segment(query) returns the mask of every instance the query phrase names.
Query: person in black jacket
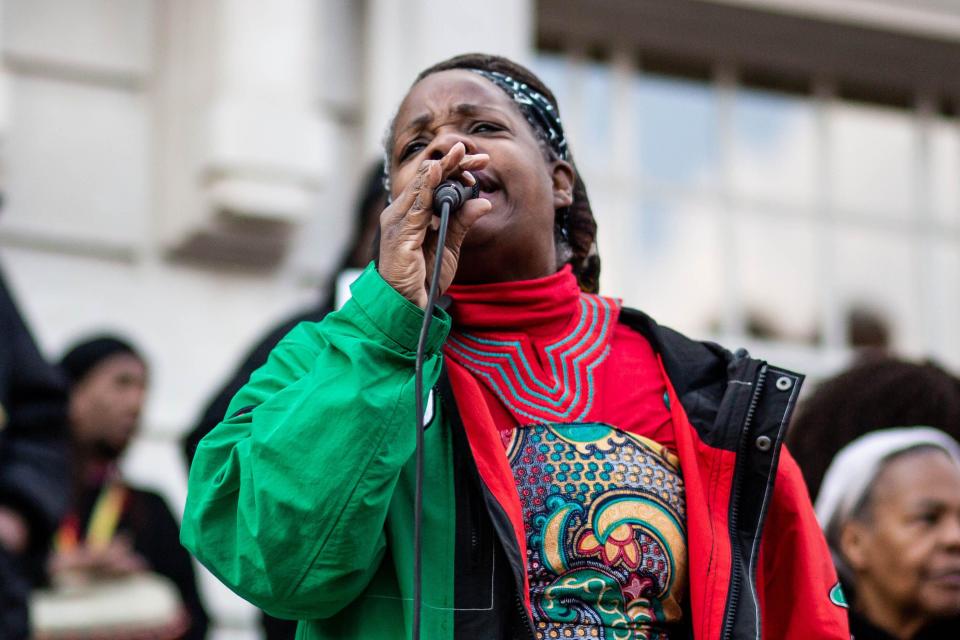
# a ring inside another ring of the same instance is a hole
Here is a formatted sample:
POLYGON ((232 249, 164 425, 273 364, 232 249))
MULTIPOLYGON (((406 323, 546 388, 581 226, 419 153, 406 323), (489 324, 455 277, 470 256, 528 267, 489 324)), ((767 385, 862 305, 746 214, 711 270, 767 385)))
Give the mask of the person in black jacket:
POLYGON ((64 382, 42 357, 2 278, 0 278, 0 640, 17 640, 27 637, 29 632, 27 601, 33 575, 39 573, 52 534, 66 506, 67 489, 65 424, 66 420, 66 391, 64 382))
POLYGON ((170 580, 177 587, 188 618, 186 640, 203 640, 209 621, 199 597, 192 561, 179 542, 179 526, 163 499, 157 494, 129 486, 120 475, 117 463, 138 428, 147 386, 147 367, 141 355, 128 342, 112 336, 103 336, 81 341, 67 352, 59 364, 71 382, 69 415, 73 449, 73 482, 71 508, 58 529, 50 570, 53 577, 81 574, 90 578, 123 576, 143 571, 152 571, 170 580))

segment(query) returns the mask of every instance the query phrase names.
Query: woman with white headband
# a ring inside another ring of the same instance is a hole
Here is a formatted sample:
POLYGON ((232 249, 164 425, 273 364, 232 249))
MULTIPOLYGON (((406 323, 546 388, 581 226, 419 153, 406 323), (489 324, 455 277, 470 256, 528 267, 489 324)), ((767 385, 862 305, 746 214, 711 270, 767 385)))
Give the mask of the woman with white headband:
POLYGON ((950 436, 934 428, 917 427, 879 430, 856 439, 839 452, 828 469, 815 506, 851 604, 851 630, 856 640, 888 639, 923 640, 960 637, 960 446, 950 436))

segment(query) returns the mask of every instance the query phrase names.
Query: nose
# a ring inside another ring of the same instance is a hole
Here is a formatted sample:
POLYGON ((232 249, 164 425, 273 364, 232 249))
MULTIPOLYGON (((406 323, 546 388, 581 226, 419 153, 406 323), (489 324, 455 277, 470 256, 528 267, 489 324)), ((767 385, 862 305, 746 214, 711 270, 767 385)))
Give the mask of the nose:
POLYGON ((450 129, 437 134, 429 145, 427 157, 432 160, 438 160, 445 156, 458 141, 464 144, 467 154, 472 154, 477 153, 477 148, 471 136, 465 134, 458 130, 450 129))
POLYGON ((945 519, 943 527, 941 540, 945 547, 949 548, 955 551, 960 551, 960 510, 945 519))
POLYGON ((126 398, 127 409, 132 415, 139 417, 146 399, 146 388, 142 386, 131 388, 126 398))

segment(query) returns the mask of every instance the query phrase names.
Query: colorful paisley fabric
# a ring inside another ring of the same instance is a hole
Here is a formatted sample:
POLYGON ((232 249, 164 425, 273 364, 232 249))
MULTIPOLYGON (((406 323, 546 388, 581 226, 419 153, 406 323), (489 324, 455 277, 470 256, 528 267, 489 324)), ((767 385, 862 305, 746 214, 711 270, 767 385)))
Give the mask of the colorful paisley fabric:
POLYGON ((528 564, 533 615, 538 638, 582 638, 668 640, 668 626, 682 620, 687 568, 684 489, 677 456, 652 440, 597 423, 538 424, 517 429, 507 451, 520 496, 528 539, 528 564))

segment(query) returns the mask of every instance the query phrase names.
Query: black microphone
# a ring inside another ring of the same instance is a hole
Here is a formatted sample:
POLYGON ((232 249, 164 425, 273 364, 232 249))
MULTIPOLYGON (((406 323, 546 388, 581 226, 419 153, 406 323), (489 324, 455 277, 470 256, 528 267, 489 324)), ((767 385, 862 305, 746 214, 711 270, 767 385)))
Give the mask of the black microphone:
POLYGON ((476 183, 471 187, 466 186, 455 180, 445 180, 435 189, 433 197, 433 205, 434 213, 438 215, 442 212, 443 205, 448 202, 450 207, 450 212, 456 212, 467 200, 479 197, 480 191, 479 184, 476 183))

